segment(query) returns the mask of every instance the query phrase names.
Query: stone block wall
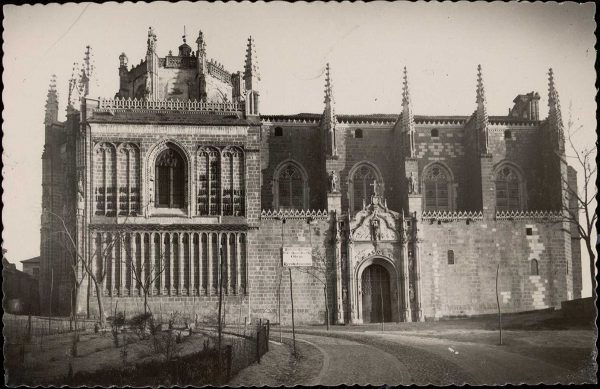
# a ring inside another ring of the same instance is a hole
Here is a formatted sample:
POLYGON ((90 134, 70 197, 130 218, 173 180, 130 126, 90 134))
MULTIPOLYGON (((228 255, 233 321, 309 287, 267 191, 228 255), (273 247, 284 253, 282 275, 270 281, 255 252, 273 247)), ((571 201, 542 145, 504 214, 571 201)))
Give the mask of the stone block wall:
POLYGON ((274 201, 274 192, 273 183, 275 172, 285 161, 295 161, 308 175, 308 187, 309 209, 324 209, 326 205, 325 183, 323 182, 325 165, 321 150, 321 144, 320 131, 317 124, 297 124, 273 123, 262 127, 261 140, 261 171, 262 175, 261 184, 262 209, 269 210, 273 209, 274 201), (276 136, 274 130, 278 127, 282 129, 281 136, 276 136))
POLYGON ((570 238, 561 231, 562 223, 550 223, 535 221, 484 221, 459 221, 443 223, 425 221, 421 224, 424 240, 421 246, 421 273, 423 296, 422 302, 425 318, 432 319, 447 316, 464 316, 496 312, 496 270, 499 262, 499 290, 502 312, 515 312, 559 306, 573 290, 566 271, 566 265, 571 258, 561 248, 568 247, 570 238), (454 251, 454 264, 448 264, 448 250, 454 251), (533 264, 534 259, 537 263, 537 273, 533 264))
MULTIPOLYGON (((260 229, 248 233, 248 271, 252 317, 262 317, 278 323, 278 297, 281 308, 281 323, 286 324, 291 324, 291 307, 289 269, 281 267, 282 255, 282 244, 286 246, 310 246, 311 242, 313 248, 326 250, 326 242, 329 238, 329 223, 325 220, 314 221, 312 225, 307 224, 306 219, 289 219, 283 224, 281 220, 272 219, 261 221, 260 229)), ((325 310, 324 301, 323 285, 312 276, 297 269, 292 269, 292 274, 295 320, 296 324, 322 322, 325 310)), ((333 292, 329 298, 333 298, 333 292)))

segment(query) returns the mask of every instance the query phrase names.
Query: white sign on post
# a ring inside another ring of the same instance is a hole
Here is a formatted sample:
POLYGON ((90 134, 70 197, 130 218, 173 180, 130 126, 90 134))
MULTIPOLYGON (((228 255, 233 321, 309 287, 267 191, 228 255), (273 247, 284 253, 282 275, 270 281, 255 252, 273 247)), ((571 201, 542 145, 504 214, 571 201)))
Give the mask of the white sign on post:
POLYGON ((309 267, 313 265, 312 258, 312 251, 311 247, 284 247, 282 252, 283 256, 283 267, 309 267))

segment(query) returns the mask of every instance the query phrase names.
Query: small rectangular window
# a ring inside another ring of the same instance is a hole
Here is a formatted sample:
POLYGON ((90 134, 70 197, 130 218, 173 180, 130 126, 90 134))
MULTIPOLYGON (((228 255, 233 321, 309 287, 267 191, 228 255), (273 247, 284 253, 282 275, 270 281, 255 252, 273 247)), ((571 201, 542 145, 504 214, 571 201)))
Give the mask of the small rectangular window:
POLYGON ((447 254, 448 258, 448 263, 449 265, 453 265, 455 264, 454 251, 452 250, 448 250, 447 254))
POLYGON ((526 235, 531 236, 532 234, 532 228, 528 227, 527 229, 526 227, 526 235))

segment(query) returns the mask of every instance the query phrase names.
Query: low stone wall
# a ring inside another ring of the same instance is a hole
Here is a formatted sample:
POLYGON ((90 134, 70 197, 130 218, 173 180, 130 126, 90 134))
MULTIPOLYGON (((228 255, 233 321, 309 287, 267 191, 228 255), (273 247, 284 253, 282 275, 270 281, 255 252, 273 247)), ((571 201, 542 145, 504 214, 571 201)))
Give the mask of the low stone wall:
POLYGON ((561 309, 562 313, 565 318, 569 318, 587 321, 592 321, 596 319, 597 311, 594 300, 591 296, 587 298, 584 298, 566 301, 561 302, 561 309))

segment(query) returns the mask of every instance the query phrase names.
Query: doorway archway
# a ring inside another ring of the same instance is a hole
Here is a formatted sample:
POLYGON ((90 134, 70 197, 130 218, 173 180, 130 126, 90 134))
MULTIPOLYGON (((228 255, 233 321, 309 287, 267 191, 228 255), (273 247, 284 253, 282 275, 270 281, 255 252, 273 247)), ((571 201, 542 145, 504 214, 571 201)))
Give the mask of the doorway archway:
POLYGON ((371 264, 363 270, 361 280, 362 302, 362 310, 361 314, 363 323, 370 323, 389 322, 393 320, 392 318, 391 277, 389 272, 384 266, 377 264, 371 264))

